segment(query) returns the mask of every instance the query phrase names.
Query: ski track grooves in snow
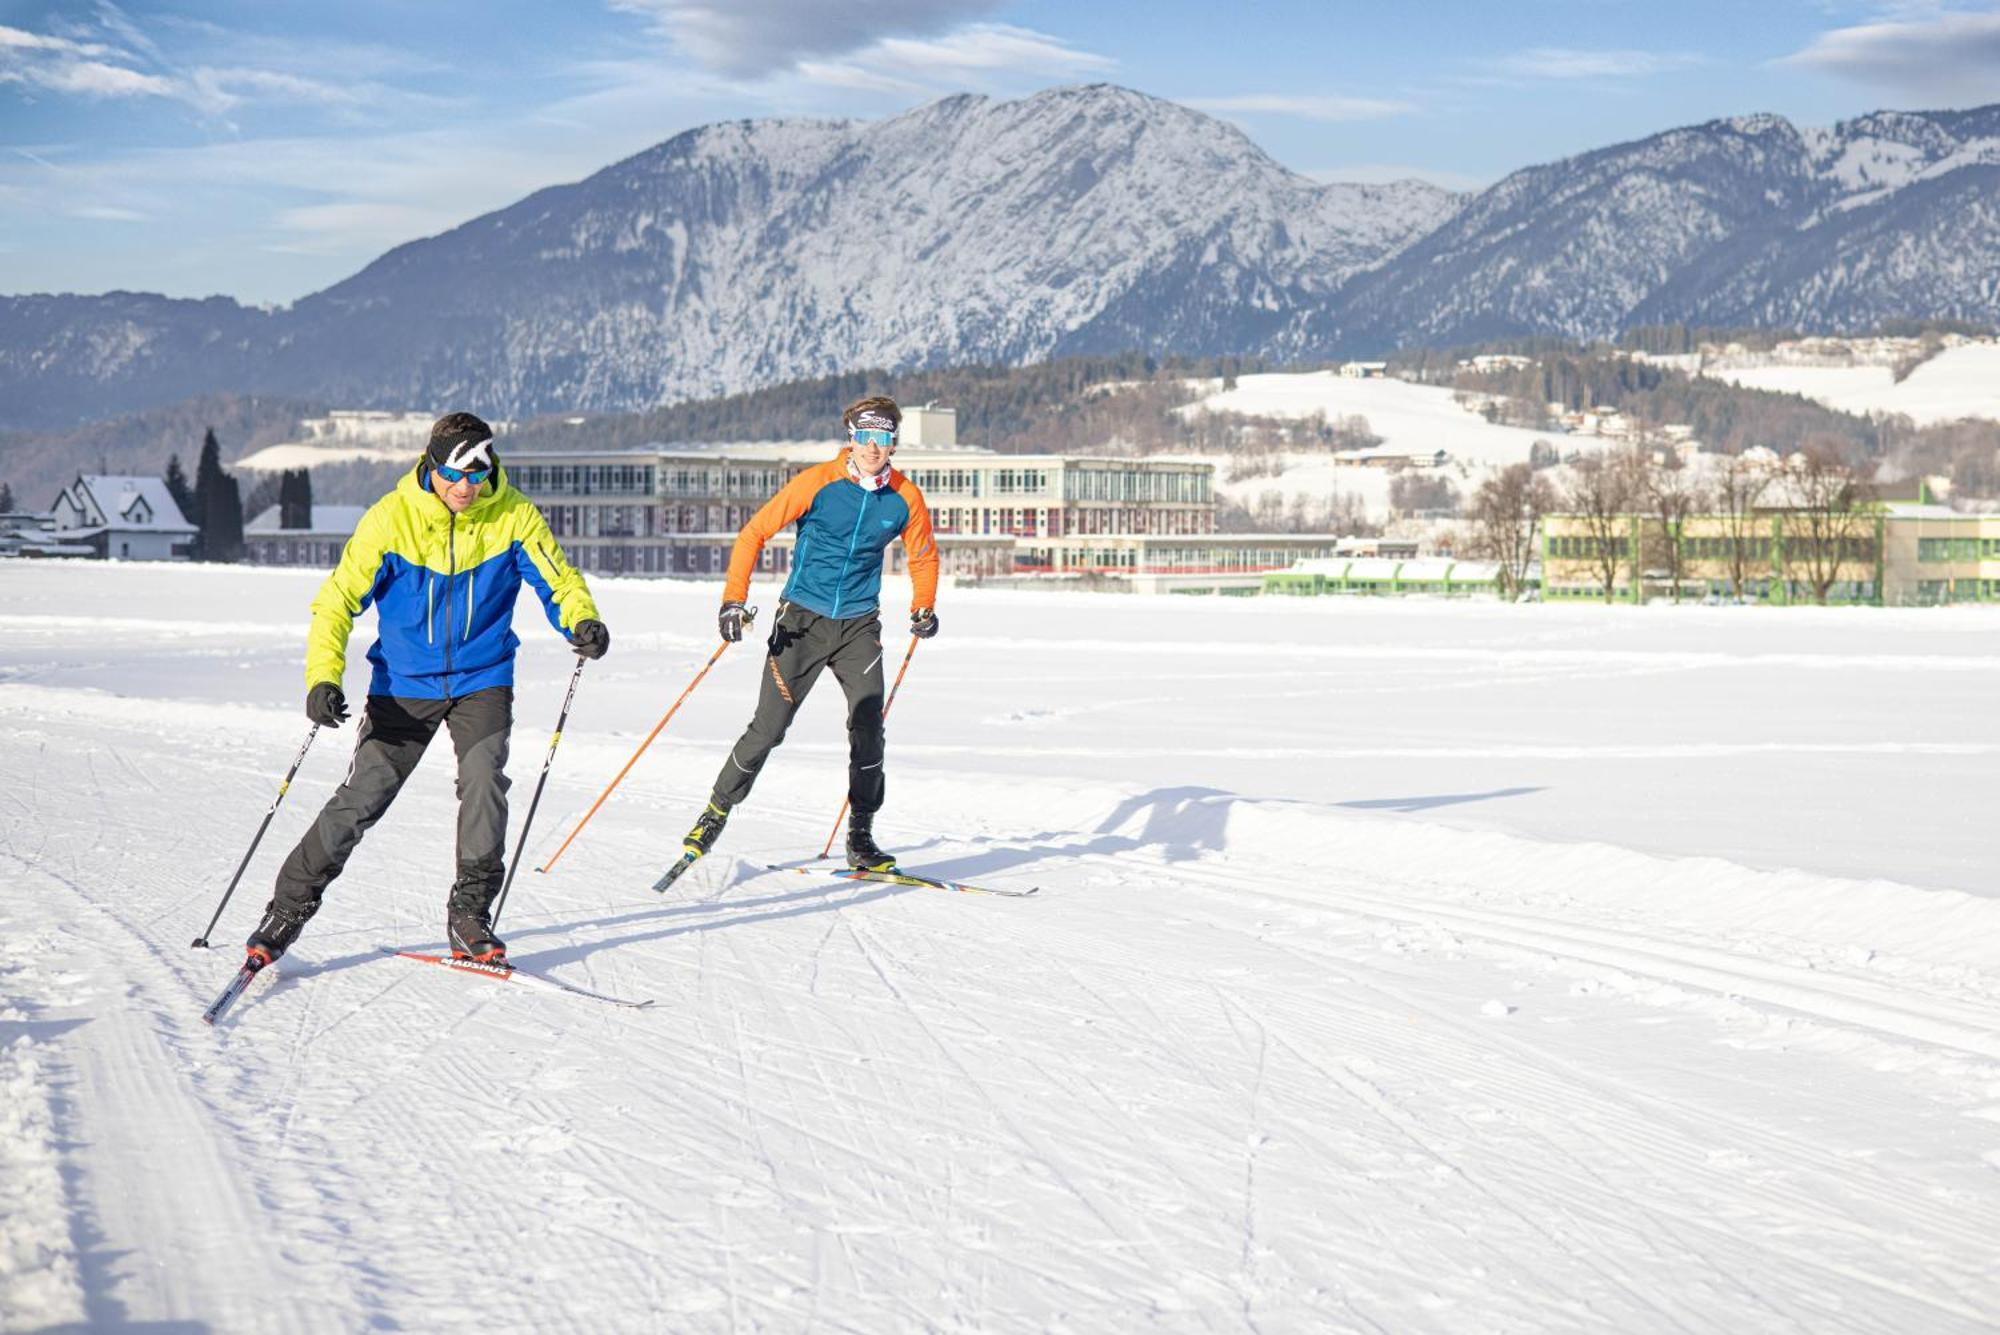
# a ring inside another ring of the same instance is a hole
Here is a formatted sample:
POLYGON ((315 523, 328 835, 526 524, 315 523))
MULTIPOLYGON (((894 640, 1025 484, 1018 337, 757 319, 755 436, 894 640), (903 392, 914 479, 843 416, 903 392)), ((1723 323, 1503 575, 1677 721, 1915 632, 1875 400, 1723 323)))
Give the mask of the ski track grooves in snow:
MULTIPOLYGON (((520 881, 508 934, 521 958, 609 992, 658 996, 652 1013, 563 1004, 382 959, 373 943, 430 944, 448 871, 450 766, 434 755, 360 852, 301 948, 262 978, 220 1031, 197 1023, 234 951, 187 952, 302 727, 293 710, 0 684, 0 881, 88 980, 45 1012, 88 1021, 37 1047, 76 1092, 60 1134, 89 1315, 100 1324, 198 1319, 220 1330, 359 1328, 1336 1331, 1977 1331, 2000 1304, 1990 1239, 2000 1235, 2000 973, 1979 941, 1993 905, 1961 894, 1533 838, 1197 784, 1214 730, 1186 748, 1144 745, 1145 771, 1123 785, 1007 733, 1018 783, 967 762, 982 734, 913 697, 896 802, 911 863, 945 875, 1043 882, 1031 904, 833 882, 790 889, 755 868, 823 838, 839 767, 837 725, 799 737, 719 851, 663 901, 643 888, 713 756, 705 743, 662 747, 557 875, 520 881), (465 1256, 509 1277, 482 1305, 463 1304, 465 1256)), ((1822 738, 1806 730, 1537 736, 1523 727, 1414 727, 1407 746, 1311 747, 1314 737, 1260 724, 1240 750, 1292 754, 1731 760, 1741 756, 1981 757, 1992 740, 1905 729, 1822 738)), ((1584 652, 1508 664, 1529 689, 1812 660, 1836 685, 1839 654, 1584 652)), ((564 752, 544 815, 558 833, 637 734, 601 712, 564 752)), ((283 809, 216 937, 231 941, 344 760, 342 738, 283 809)), ((1079 702, 1119 727, 1138 696, 1181 702, 1140 671, 1079 702)), ((1932 658, 1959 666, 2000 656, 1861 655, 1852 684, 1932 658)), ((984 652, 970 639, 934 658, 940 686, 984 652)), ((1080 629, 1138 612, 1048 603, 1080 629)), ((1270 705, 1253 686, 1232 704, 1290 719, 1302 692, 1270 705)), ((1276 652, 1273 674, 1320 673, 1313 653, 1276 652)), ((1086 698, 1092 655, 1064 653, 1086 698)), ((1393 645, 1351 661, 1414 662, 1393 645)), ((1104 643, 1176 643, 1161 631, 1104 643)), ((0 642, 33 639, 0 617, 0 642)))

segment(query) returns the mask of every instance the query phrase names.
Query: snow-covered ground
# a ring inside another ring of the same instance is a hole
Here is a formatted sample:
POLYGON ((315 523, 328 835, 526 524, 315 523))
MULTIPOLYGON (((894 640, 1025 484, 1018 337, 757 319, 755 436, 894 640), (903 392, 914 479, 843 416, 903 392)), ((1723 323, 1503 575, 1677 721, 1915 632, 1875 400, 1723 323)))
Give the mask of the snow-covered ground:
POLYGON ((2000 419, 2000 342, 1972 342, 1945 349, 1917 367, 1900 384, 1894 380, 1892 368, 1885 365, 1830 366, 1770 365, 1747 367, 1710 367, 1706 374, 1744 387, 1800 394, 1838 410, 1861 414, 1886 413, 1907 415, 1920 426, 1968 418, 2000 419))
MULTIPOLYGON (((2000 619, 1972 611, 1605 608, 1162 599, 948 590, 941 635, 918 650, 890 723, 890 801, 877 830, 914 867, 1043 892, 1029 901, 955 896, 764 870, 819 850, 843 791, 838 705, 816 698, 713 855, 662 899, 649 890, 751 706, 760 660, 733 649, 552 874, 522 873, 503 924, 521 963, 658 1005, 640 1013, 443 974, 379 952, 438 944, 451 854, 449 752, 433 756, 360 850, 301 943, 217 1031, 198 1021, 234 954, 189 950, 298 743, 307 572, 16 564, 0 573, 0 1329, 163 1323, 226 1330, 1977 1331, 2000 1307, 2000 870, 1994 859, 2000 619)), ((713 648, 714 587, 600 580, 613 654, 587 670, 529 852, 543 860, 713 648)), ((526 605, 514 770, 517 830, 572 661, 526 605)), ((281 856, 340 777, 347 732, 321 738, 216 937, 240 940, 281 856)))
MULTIPOLYGON (((1234 389, 1223 390, 1219 381, 1203 382, 1214 390, 1181 411, 1234 412, 1297 421, 1321 412, 1330 420, 1353 416, 1365 417, 1385 449, 1417 452, 1446 451, 1450 460, 1441 472, 1467 498, 1495 469, 1527 460, 1534 441, 1547 439, 1561 448, 1568 439, 1561 435, 1496 425, 1457 403, 1452 389, 1386 378, 1362 379, 1328 371, 1242 375, 1234 389)), ((1229 480, 1231 456, 1215 456, 1218 493, 1247 504, 1269 491, 1321 499, 1334 492, 1357 497, 1378 519, 1388 516, 1390 475, 1386 470, 1336 465, 1326 452, 1286 452, 1281 456, 1282 474, 1229 480)))

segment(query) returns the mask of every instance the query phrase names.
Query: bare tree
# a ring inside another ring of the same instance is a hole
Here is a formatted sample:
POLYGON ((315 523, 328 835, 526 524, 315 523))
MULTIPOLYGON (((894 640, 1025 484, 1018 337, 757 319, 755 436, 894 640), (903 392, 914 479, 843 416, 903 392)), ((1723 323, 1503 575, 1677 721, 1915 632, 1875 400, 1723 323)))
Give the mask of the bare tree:
POLYGON ((1552 483, 1526 463, 1511 465, 1484 481, 1475 493, 1469 513, 1474 525, 1472 551, 1501 565, 1502 588, 1509 599, 1517 601, 1525 590, 1528 569, 1534 558, 1536 533, 1542 518, 1556 508, 1558 499, 1552 483))
POLYGON ((1657 456, 1639 460, 1636 474, 1650 519, 1656 526, 1654 549, 1661 558, 1671 582, 1673 602, 1680 602, 1686 559, 1684 543, 1686 520, 1709 505, 1708 491, 1678 451, 1669 445, 1657 456))
POLYGON ((1787 459, 1788 474, 1799 506, 1787 517, 1785 551, 1787 567, 1795 561, 1803 568, 1818 604, 1826 605, 1832 585, 1839 580, 1844 563, 1867 559, 1868 545, 1863 539, 1873 533, 1873 514, 1860 497, 1860 481, 1854 469, 1830 449, 1816 441, 1787 459))
POLYGON ((1629 539, 1630 519, 1636 497, 1631 455, 1602 451, 1580 455, 1572 465, 1572 477, 1562 496, 1562 506, 1581 520, 1590 546, 1589 554, 1601 576, 1605 603, 1614 602, 1617 576, 1621 564, 1637 561, 1629 539))
POLYGON ((1716 504, 1724 523, 1732 596, 1740 601, 1744 598, 1751 564, 1765 538, 1762 521, 1756 512, 1759 503, 1772 484, 1773 474, 1768 464, 1756 456, 1739 454, 1729 457, 1720 469, 1714 491, 1716 504))

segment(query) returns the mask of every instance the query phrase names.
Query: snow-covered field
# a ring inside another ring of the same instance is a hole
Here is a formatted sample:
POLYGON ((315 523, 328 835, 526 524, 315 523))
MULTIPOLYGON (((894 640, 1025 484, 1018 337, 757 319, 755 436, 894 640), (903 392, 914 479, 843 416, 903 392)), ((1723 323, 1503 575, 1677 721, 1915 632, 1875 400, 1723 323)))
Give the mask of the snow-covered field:
POLYGON ((1895 382, 1892 369, 1882 364, 1845 367, 1781 365, 1711 368, 1706 374, 1744 387, 1799 394, 1838 410, 1861 414, 1885 413, 1907 415, 1919 426, 1968 418, 2000 419, 2000 343, 1978 342, 1947 348, 1914 369, 1901 383, 1895 382))
MULTIPOLYGON (((216 1031, 198 1020, 235 954, 189 950, 304 733, 299 673, 309 572, 12 565, 0 574, 0 1326, 242 1330, 1977 1331, 2000 1313, 2000 1114, 1999 619, 1970 610, 1613 609, 947 592, 941 636, 919 649, 890 722, 890 801, 877 830, 914 867, 1043 892, 1029 901, 957 896, 763 870, 819 850, 843 791, 838 706, 815 699, 716 853, 662 899, 649 890, 751 706, 759 656, 733 649, 552 874, 521 873, 504 924, 519 962, 658 1005, 639 1013, 447 974, 381 955, 380 947, 436 947, 451 855, 449 753, 433 756, 359 852, 301 943, 216 1031)), ((540 862, 712 650, 713 586, 599 581, 614 650, 586 672, 529 851, 540 862)), ((526 605, 514 770, 518 829, 572 661, 526 605)), ((216 938, 240 940, 281 856, 340 777, 347 732, 321 737, 216 938)))

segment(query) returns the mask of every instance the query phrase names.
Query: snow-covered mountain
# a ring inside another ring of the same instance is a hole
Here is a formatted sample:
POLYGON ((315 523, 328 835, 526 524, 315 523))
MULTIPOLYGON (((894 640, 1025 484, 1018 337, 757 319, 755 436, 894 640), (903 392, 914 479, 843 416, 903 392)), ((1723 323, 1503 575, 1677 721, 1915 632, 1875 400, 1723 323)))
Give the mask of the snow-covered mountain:
POLYGON ((1127 349, 1321 358, 1530 332, 1592 337, 1655 321, 1853 330, 1902 316, 2000 321, 2000 106, 1965 112, 1880 113, 1825 129, 1801 129, 1773 115, 1714 121, 1518 172, 1469 200, 1415 181, 1385 186, 1317 183, 1282 168, 1229 124, 1117 86, 1052 89, 1015 102, 959 95, 882 122, 742 121, 697 128, 591 176, 390 252, 351 278, 280 312, 132 294, 0 298, 0 426, 69 424, 210 391, 257 391, 362 407, 472 405, 492 414, 629 409, 845 370, 1033 360, 1051 355, 1127 349))
POLYGON ((1193 353, 1306 347, 1305 325, 1347 278, 1436 227, 1461 198, 1418 181, 1382 186, 1316 183, 1278 165, 1233 127, 1192 110, 1116 86, 1054 89, 1016 102, 958 95, 884 122, 742 121, 692 130, 575 184, 549 189, 441 235, 399 247, 344 282, 273 315, 158 299, 40 298, 0 303, 0 401, 41 419, 131 407, 177 375, 195 389, 259 387, 359 405, 470 403, 495 414, 630 408, 859 367, 1032 360, 1063 352, 1139 348, 1193 353), (44 377, 36 396, 17 400, 10 390, 44 377), (192 343, 213 355, 190 366, 182 351, 192 343))
POLYGON ((1460 342, 1532 332, 1596 338, 1635 325, 1670 322, 1853 331, 1905 316, 2000 320, 2000 106, 1965 112, 1879 113, 1824 129, 1801 129, 1774 115, 1719 120, 1515 173, 1484 192, 1431 235, 1352 284, 1341 297, 1339 343, 1374 347, 1460 342))

